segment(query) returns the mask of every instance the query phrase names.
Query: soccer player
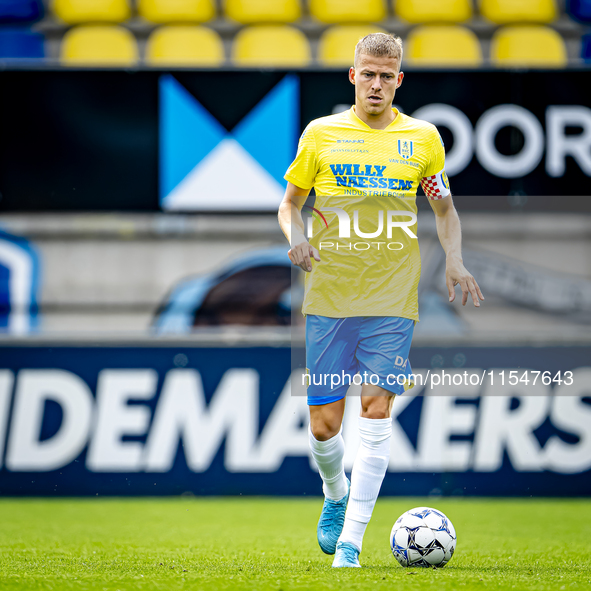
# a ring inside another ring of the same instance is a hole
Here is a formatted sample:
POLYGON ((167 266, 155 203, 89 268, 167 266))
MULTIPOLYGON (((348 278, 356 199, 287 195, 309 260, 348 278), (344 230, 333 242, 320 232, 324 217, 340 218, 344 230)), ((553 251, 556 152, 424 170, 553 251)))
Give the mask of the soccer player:
POLYGON ((335 554, 333 567, 358 567, 362 541, 389 462, 393 397, 412 387, 408 357, 414 325, 418 318, 418 285, 420 273, 420 257, 416 232, 416 192, 420 182, 435 214, 438 235, 446 256, 446 280, 450 303, 455 300, 455 285, 461 285, 463 306, 470 296, 475 307, 484 299, 478 285, 462 263, 460 221, 454 207, 445 170, 445 151, 437 129, 431 124, 406 116, 391 106, 396 92, 403 80, 401 39, 379 32, 364 37, 356 46, 354 62, 348 78, 355 87, 355 105, 348 111, 312 121, 303 132, 295 160, 285 175, 288 185, 279 210, 279 223, 291 246, 288 253, 292 263, 306 271, 305 294, 302 312, 306 315, 306 353, 311 452, 322 479, 325 499, 317 530, 319 546, 326 554, 335 554), (357 372, 363 379, 359 422, 360 444, 349 482, 344 473, 342 426, 346 391, 357 372), (313 186, 316 196, 313 236, 307 240, 301 210, 313 186))

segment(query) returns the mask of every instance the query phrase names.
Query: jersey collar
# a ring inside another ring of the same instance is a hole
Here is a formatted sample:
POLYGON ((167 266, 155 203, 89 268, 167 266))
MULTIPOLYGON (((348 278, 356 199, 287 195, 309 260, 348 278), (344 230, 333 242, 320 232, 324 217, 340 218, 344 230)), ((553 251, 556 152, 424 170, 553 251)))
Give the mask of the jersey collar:
POLYGON ((399 123, 402 118, 401 113, 394 107, 392 107, 392 111, 396 113, 396 116, 393 122, 388 125, 385 129, 381 130, 372 128, 360 119, 355 112, 355 108, 353 105, 349 111, 348 110, 350 120, 357 126, 362 128, 368 130, 376 132, 383 131, 388 131, 394 128, 399 125, 399 123))

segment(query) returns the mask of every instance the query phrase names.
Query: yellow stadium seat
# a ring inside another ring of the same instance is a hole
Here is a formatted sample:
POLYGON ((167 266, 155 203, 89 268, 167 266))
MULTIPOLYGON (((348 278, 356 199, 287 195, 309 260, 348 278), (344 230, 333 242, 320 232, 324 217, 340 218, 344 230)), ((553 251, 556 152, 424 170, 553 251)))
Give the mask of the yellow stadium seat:
POLYGON ((278 23, 290 23, 298 20, 301 16, 300 0, 225 0, 225 13, 227 17, 243 24, 278 23))
POLYGON ((481 0, 480 10, 483 16, 495 23, 499 24, 522 23, 539 23, 544 24, 552 22, 557 17, 557 9, 555 0, 481 0))
POLYGON ((180 25, 161 27, 152 32, 148 39, 146 50, 146 62, 151 65, 210 66, 217 66, 222 64, 224 60, 224 49, 222 40, 216 32, 208 28, 199 26, 187 26, 180 25))
POLYGON ((54 0, 53 5, 53 11, 55 15, 68 24, 92 23, 101 22, 118 23, 127 20, 131 14, 130 8, 128 0, 54 0))
POLYGON ((472 16, 472 4, 471 0, 399 0, 394 2, 394 7, 396 15, 407 22, 415 24, 432 23, 458 23, 468 21, 472 16))
POLYGON ((326 30, 322 35, 319 42, 318 53, 318 58, 322 65, 335 67, 344 66, 352 66, 354 61, 355 47, 359 40, 371 33, 382 32, 387 32, 378 27, 367 25, 333 26, 326 30))
POLYGON ((138 0, 138 12, 143 18, 156 23, 173 23, 177 22, 182 23, 191 22, 195 23, 208 21, 214 17, 216 12, 214 0, 138 0))
POLYGON ((526 26, 508 26, 497 30, 493 37, 491 45, 491 60, 494 65, 500 67, 523 67, 560 68, 567 65, 568 59, 565 44, 560 34, 551 28, 543 26, 526 26))
POLYGON ((138 59, 138 50, 136 40, 132 33, 124 28, 116 26, 100 26, 81 26, 70 29, 64 36, 61 45, 61 60, 65 65, 78 66, 127 66, 135 64, 138 59))
POLYGON ((336 24, 347 23, 364 23, 377 22, 383 20, 386 16, 386 8, 384 0, 309 0, 309 8, 311 15, 320 21, 326 23, 336 24))
POLYGON ((286 25, 263 25, 247 27, 241 30, 236 36, 233 43, 233 60, 237 65, 247 67, 299 67, 308 65, 310 61, 310 48, 306 36, 296 28, 286 25))
POLYGON ((404 59, 410 65, 428 67, 479 67, 483 62, 481 47, 478 37, 470 30, 462 26, 446 25, 433 25, 431 26, 420 26, 412 30, 406 41, 404 59))

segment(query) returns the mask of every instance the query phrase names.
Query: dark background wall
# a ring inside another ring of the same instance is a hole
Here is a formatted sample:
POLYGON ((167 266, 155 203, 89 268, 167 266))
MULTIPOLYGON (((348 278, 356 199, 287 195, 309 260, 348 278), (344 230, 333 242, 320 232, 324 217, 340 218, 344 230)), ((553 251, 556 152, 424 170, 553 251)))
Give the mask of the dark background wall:
MULTIPOLYGON (((1 71, 0 116, 0 211, 101 210, 159 211, 158 182, 158 82, 162 71, 1 71)), ((534 115, 544 133, 542 141, 548 143, 546 124, 548 105, 591 106, 588 89, 590 74, 585 70, 512 72, 494 71, 409 71, 395 101, 409 115, 422 106, 443 103, 465 113, 473 128, 486 111, 501 104, 520 105, 534 115)), ((567 155, 565 174, 554 178, 547 173, 547 152, 554 147, 548 144, 536 169, 518 178, 503 178, 488 171, 475 155, 464 170, 452 177, 453 189, 463 209, 508 209, 507 199, 488 201, 471 197, 530 195, 526 209, 589 211, 590 178, 573 158, 567 155)), ((174 76, 229 131, 284 77, 286 72, 230 71, 175 72, 174 76)), ((313 118, 331 114, 335 106, 353 103, 354 94, 345 72, 325 71, 300 71, 301 129, 313 118)), ((502 127, 496 136, 495 145, 500 154, 518 154, 524 147, 524 135, 514 127, 502 127)), ((582 120, 564 131, 568 134, 591 134, 590 122, 582 120)), ((448 152, 454 148, 454 136, 445 125, 438 124, 448 152)))

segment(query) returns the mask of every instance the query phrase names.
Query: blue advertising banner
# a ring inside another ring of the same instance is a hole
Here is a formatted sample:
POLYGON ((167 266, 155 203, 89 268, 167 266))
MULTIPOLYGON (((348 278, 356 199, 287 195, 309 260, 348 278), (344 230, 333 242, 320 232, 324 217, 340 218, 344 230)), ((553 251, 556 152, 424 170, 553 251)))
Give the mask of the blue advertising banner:
MULTIPOLYGON (((0 346, 0 495, 156 495, 321 494, 321 482, 308 454, 307 409, 305 397, 292 395, 292 380, 302 380, 302 370, 292 371, 292 351, 289 347, 149 346, 0 346)), ((391 463, 381 491, 385 495, 445 494, 484 495, 591 495, 591 347, 452 347, 414 347, 409 361, 418 377, 416 387, 394 402, 391 463)), ((347 470, 351 468, 358 443, 356 425, 360 398, 350 395, 344 423, 347 470)))
MULTIPOLYGON (((1 70, 2 92, 0 162, 0 211, 275 211, 283 194, 285 172, 296 153, 298 137, 311 120, 347 110, 354 101, 354 92, 346 70, 209 70, 121 70, 87 71, 70 68, 56 70, 27 68, 1 70), (211 91, 225 87, 229 78, 240 93, 211 91)), ((414 70, 405 68, 404 82, 396 96, 396 106, 408 115, 436 124, 446 147, 446 168, 454 194, 463 210, 585 211, 589 211, 591 124, 588 69, 552 70, 552 85, 547 71, 414 70)))

